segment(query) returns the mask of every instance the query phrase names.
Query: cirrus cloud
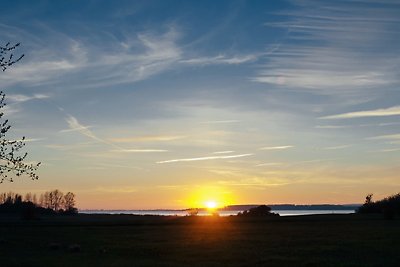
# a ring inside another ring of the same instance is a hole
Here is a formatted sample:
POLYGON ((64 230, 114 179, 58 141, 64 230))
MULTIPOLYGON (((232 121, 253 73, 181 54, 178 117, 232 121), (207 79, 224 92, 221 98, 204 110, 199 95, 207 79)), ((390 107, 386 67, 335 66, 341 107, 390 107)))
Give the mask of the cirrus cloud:
POLYGON ((318 119, 349 119, 353 118, 370 117, 374 117, 391 116, 400 115, 400 106, 394 106, 394 107, 379 109, 372 110, 360 111, 345 113, 340 114, 321 117, 318 119))
POLYGON ((231 155, 227 156, 211 156, 205 157, 187 158, 176 159, 161 161, 156 162, 160 164, 167 163, 181 162, 200 161, 208 160, 223 159, 228 159, 246 157, 254 155, 250 153, 248 154, 231 155))

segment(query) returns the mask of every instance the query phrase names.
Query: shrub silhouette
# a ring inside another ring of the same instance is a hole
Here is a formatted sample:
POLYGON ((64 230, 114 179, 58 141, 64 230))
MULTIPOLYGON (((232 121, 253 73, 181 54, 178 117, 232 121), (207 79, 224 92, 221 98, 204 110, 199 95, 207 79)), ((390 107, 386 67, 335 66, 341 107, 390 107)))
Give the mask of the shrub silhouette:
POLYGON ((265 205, 260 205, 260 206, 243 211, 238 213, 238 216, 252 217, 271 216, 279 216, 279 214, 273 213, 271 212, 271 208, 265 205))

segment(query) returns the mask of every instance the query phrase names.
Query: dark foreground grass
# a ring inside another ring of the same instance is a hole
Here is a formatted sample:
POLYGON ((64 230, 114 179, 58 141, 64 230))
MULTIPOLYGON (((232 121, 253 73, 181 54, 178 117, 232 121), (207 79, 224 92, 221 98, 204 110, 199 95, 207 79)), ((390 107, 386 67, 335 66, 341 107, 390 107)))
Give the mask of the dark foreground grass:
POLYGON ((400 266, 400 220, 386 221, 380 217, 353 215, 324 215, 254 219, 233 217, 225 218, 199 217, 167 217, 120 215, 80 215, 75 217, 49 217, 34 221, 22 221, 18 219, 0 217, 0 266, 280 266, 400 266), (71 244, 79 245, 80 251, 73 252, 68 249, 71 244))

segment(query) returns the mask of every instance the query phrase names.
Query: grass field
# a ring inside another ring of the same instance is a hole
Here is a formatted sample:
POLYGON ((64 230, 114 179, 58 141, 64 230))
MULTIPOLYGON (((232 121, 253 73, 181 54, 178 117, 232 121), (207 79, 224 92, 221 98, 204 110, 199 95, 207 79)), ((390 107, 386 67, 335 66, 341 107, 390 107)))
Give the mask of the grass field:
POLYGON ((364 216, 353 214, 351 215, 321 215, 254 219, 250 218, 226 217, 167 217, 120 215, 79 215, 75 217, 45 217, 35 221, 23 221, 18 218, 0 217, 0 266, 159 266, 336 266, 400 266, 400 220, 385 221, 379 216, 364 216), (77 251, 70 251, 69 247, 74 244, 77 251))

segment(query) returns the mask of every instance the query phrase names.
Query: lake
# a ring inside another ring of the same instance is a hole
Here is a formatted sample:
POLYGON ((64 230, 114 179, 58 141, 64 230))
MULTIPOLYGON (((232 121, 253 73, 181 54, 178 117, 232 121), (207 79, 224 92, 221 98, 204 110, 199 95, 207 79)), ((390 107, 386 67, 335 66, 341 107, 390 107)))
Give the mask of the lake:
MULTIPOLYGON (((86 214, 121 214, 144 215, 148 215, 171 216, 185 216, 189 213, 185 210, 79 210, 79 213, 86 214)), ((294 216, 316 214, 345 214, 354 213, 356 210, 272 210, 272 212, 277 213, 281 216, 294 216)), ((227 211, 219 211, 219 216, 226 216, 237 215, 242 210, 231 210, 227 211)), ((209 211, 199 211, 198 215, 203 216, 210 215, 209 211)))

